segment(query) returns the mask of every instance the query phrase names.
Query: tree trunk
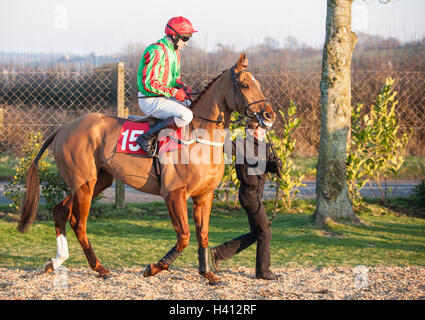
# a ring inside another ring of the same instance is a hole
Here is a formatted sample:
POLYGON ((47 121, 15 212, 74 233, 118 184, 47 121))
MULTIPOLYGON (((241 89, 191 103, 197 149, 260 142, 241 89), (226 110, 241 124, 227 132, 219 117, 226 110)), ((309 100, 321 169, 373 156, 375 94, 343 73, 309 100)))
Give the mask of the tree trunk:
POLYGON ((319 153, 317 169, 316 204, 316 210, 314 214, 315 224, 324 225, 329 219, 338 221, 345 220, 360 221, 353 212, 351 200, 349 199, 348 192, 346 169, 346 148, 351 126, 351 64, 352 54, 358 37, 351 30, 351 5, 353 0, 327 0, 326 39, 323 52, 321 88, 321 127, 319 153))

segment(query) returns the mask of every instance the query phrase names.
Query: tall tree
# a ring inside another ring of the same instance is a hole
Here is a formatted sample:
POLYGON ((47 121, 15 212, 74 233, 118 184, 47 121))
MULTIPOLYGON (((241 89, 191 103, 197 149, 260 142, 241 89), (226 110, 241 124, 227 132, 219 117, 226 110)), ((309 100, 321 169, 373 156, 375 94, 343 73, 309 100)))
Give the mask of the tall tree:
POLYGON ((351 201, 348 195, 346 168, 346 148, 351 126, 351 66, 352 54, 358 38, 355 33, 351 31, 351 5, 354 0, 327 0, 326 37, 323 53, 322 68, 322 76, 320 85, 321 93, 321 129, 316 182, 316 210, 314 214, 315 223, 322 226, 329 220, 349 220, 359 222, 353 211, 351 201))

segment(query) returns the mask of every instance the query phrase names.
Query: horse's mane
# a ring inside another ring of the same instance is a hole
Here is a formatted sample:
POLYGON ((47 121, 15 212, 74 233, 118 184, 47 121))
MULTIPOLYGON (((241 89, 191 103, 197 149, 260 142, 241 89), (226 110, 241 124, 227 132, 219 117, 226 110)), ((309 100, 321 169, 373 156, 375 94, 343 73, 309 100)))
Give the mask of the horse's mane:
POLYGON ((200 99, 201 97, 205 95, 205 93, 209 90, 213 83, 221 77, 228 69, 225 70, 221 72, 223 73, 221 73, 210 81, 205 88, 193 102, 190 106, 190 108, 193 108, 200 99))

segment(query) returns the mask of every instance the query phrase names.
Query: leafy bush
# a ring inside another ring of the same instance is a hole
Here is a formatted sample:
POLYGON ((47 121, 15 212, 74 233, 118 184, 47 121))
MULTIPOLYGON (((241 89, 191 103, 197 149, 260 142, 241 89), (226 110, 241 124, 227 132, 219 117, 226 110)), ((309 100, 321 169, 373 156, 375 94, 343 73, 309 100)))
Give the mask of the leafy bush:
POLYGON ((279 182, 280 198, 287 209, 290 209, 292 205, 292 201, 299 192, 299 187, 303 186, 302 181, 305 177, 301 173, 301 171, 297 169, 291 156, 295 148, 296 140, 291 138, 293 133, 300 123, 300 118, 296 117, 297 106, 295 103, 291 102, 286 112, 279 110, 279 114, 283 123, 281 131, 282 135, 283 136, 277 137, 272 129, 269 135, 271 142, 275 147, 277 155, 282 161, 281 178, 278 178, 276 174, 269 174, 269 179, 275 182, 279 179, 279 182))
POLYGON ((425 208, 425 179, 423 179, 420 184, 416 185, 413 189, 413 197, 419 206, 425 208))
MULTIPOLYGON (((386 203, 388 194, 394 191, 386 187, 387 179, 392 175, 396 183, 397 178, 405 159, 406 150, 410 137, 407 133, 400 135, 399 130, 398 117, 395 111, 398 101, 394 100, 397 93, 392 91, 392 87, 394 83, 394 79, 388 78, 370 111, 361 119, 360 115, 363 108, 363 104, 359 104, 352 111, 352 121, 351 144, 348 148, 347 165, 347 171, 349 190, 350 195, 354 205, 359 205, 361 201, 360 191, 367 182, 371 185, 371 179, 377 183, 380 198, 386 203)), ((378 199, 378 194, 374 196, 378 199)))
MULTIPOLYGON (((9 205, 17 211, 21 205, 21 204, 25 190, 25 184, 26 174, 29 166, 33 160, 36 156, 42 144, 43 138, 41 132, 29 132, 26 137, 27 144, 23 146, 22 151, 24 155, 19 161, 13 178, 10 183, 5 185, 5 196, 13 203, 9 205)), ((46 175, 47 175, 48 169, 51 165, 46 161, 47 151, 41 158, 38 163, 40 179, 41 182, 46 175)))
MULTIPOLYGON (((236 208, 238 200, 238 190, 241 182, 237 179, 235 165, 234 167, 235 160, 235 156, 232 156, 232 162, 230 163, 225 162, 225 169, 223 177, 219 185, 216 189, 214 195, 215 199, 221 202, 226 204, 227 209, 236 208)), ((232 121, 230 125, 230 131, 231 135, 230 140, 232 141, 236 139, 236 138, 245 134, 244 130, 236 120, 240 115, 237 111, 232 116, 232 121)), ((225 160, 227 160, 227 154, 225 154, 225 160)))

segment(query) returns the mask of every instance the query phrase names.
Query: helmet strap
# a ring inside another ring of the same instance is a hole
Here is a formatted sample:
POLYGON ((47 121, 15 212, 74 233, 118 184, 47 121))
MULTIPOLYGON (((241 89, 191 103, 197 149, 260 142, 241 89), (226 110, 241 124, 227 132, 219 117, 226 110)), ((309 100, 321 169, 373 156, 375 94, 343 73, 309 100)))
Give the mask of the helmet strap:
POLYGON ((167 25, 171 30, 175 32, 175 35, 169 35, 169 36, 172 40, 174 47, 175 51, 176 50, 178 49, 178 45, 177 44, 182 37, 175 29, 168 24, 167 25))
POLYGON ((172 35, 168 35, 168 36, 170 39, 172 43, 175 50, 179 49, 178 48, 178 43, 179 39, 176 36, 172 35))

